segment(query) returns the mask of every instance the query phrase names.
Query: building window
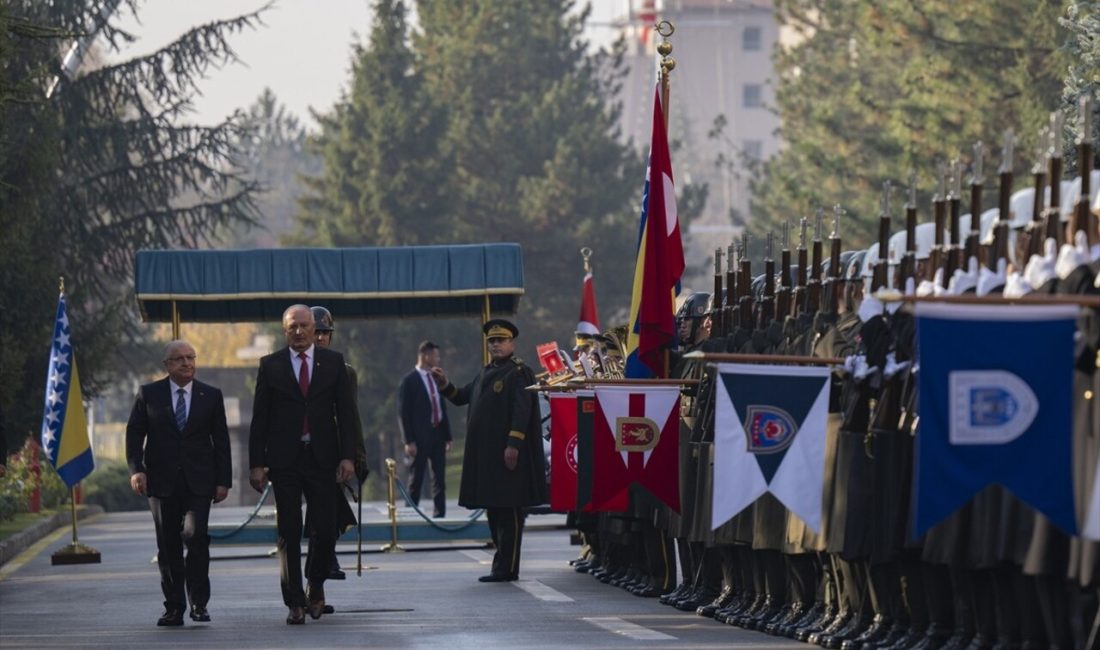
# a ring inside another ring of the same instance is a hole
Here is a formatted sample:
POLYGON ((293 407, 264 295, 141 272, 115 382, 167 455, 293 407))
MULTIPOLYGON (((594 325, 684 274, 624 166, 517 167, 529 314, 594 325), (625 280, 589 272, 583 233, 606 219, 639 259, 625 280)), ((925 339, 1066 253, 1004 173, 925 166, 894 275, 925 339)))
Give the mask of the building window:
POLYGON ((745 157, 753 161, 758 161, 762 160, 762 151, 763 143, 759 140, 745 140, 743 143, 743 152, 745 157))
POLYGON ((743 51, 760 51, 762 48, 762 32, 760 27, 744 27, 743 34, 742 47, 743 51))
POLYGON ((743 108, 758 108, 762 106, 762 86, 759 84, 745 84, 743 87, 743 108))

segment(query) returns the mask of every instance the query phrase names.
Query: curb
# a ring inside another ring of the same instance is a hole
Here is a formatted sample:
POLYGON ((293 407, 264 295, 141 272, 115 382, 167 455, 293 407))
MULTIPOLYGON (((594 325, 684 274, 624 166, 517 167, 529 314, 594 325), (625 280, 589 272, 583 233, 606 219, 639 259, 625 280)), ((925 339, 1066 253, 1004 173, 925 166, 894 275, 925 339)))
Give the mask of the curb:
MULTIPOLYGON (((0 566, 17 556, 33 544, 61 527, 71 525, 71 515, 69 509, 40 521, 13 535, 0 542, 0 566)), ((101 506, 93 504, 78 506, 77 515, 78 521, 96 515, 103 514, 104 510, 101 506)))

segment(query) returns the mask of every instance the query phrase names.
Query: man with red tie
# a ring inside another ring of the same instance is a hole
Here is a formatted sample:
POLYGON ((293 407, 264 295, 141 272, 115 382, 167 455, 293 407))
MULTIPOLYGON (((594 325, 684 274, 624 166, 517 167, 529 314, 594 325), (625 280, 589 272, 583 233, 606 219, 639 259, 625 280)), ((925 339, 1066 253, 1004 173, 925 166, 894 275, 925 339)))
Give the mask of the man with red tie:
POLYGON ((355 476, 356 439, 354 398, 343 355, 315 345, 315 320, 308 305, 293 305, 284 312, 282 323, 288 346, 260 360, 249 439, 250 485, 261 492, 269 477, 273 485, 277 512, 277 546, 281 567, 281 589, 284 602, 289 609, 287 624, 304 624, 307 607, 311 617, 319 620, 325 609, 324 581, 328 577, 336 540, 336 506, 332 485, 348 481, 355 476), (319 556, 307 565, 308 593, 302 589, 301 542, 303 530, 301 503, 303 495, 311 515, 310 549, 319 556))
POLYGON ((397 398, 399 425, 404 437, 406 454, 411 460, 410 471, 409 496, 415 505, 419 505, 421 491, 429 465, 432 476, 433 517, 444 517, 446 513, 445 480, 446 472, 446 452, 450 450, 452 441, 450 426, 445 407, 431 372, 440 363, 440 348, 430 340, 419 344, 417 365, 401 382, 397 398))

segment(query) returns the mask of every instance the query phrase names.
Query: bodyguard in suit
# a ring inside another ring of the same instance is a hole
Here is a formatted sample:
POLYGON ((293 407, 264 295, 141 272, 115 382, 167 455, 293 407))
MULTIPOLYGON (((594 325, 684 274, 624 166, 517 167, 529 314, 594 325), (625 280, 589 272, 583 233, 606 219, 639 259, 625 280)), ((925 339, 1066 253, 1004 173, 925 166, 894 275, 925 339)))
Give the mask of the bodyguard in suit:
POLYGON ((278 551, 281 567, 280 581, 283 600, 289 610, 287 624, 304 624, 307 605, 310 616, 318 620, 325 610, 324 582, 328 575, 336 540, 336 506, 332 485, 353 479, 356 441, 354 401, 343 355, 315 345, 314 316, 307 305, 293 305, 284 312, 282 324, 288 346, 261 359, 257 377, 249 443, 250 485, 261 492, 269 477, 273 485, 277 511, 278 551), (318 557, 307 566, 308 594, 302 586, 301 541, 303 530, 301 503, 303 494, 311 516, 310 547, 318 557))
POLYGON ((192 621, 210 622, 207 606, 210 595, 208 518, 211 505, 226 498, 232 482, 231 453, 222 393, 219 389, 195 380, 196 352, 188 342, 176 340, 165 347, 163 365, 169 376, 140 388, 126 427, 126 448, 132 488, 137 494, 147 496, 154 520, 165 612, 157 622, 157 626, 181 626, 188 599, 192 621))
POLYGON ((432 372, 442 395, 457 405, 469 405, 459 505, 468 508, 485 508, 496 551, 490 573, 478 579, 482 582, 504 582, 518 580, 525 507, 547 503, 547 493, 544 454, 541 435, 541 417, 536 395, 524 389, 535 382, 533 371, 514 354, 514 339, 518 334, 518 328, 507 320, 493 319, 482 326, 491 360, 468 385, 458 387, 449 383, 442 369, 434 368, 432 372))
POLYGON ((450 450, 452 439, 449 420, 443 400, 431 374, 432 368, 438 367, 440 360, 440 348, 431 341, 423 341, 418 348, 418 359, 416 368, 404 377, 400 385, 397 402, 399 417, 399 425, 404 437, 406 455, 413 460, 410 467, 410 497, 414 504, 419 505, 422 488, 429 465, 432 475, 433 517, 444 517, 446 512, 445 480, 446 452, 450 450))

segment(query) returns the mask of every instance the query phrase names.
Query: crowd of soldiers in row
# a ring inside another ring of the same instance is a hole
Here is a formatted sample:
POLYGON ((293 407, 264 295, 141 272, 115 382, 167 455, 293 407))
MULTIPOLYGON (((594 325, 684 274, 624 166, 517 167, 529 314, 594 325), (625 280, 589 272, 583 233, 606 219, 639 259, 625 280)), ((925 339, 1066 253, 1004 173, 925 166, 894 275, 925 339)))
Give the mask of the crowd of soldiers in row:
MULTIPOLYGON (((732 625, 794 638, 829 648, 1079 648, 1096 642, 1095 620, 1100 582, 1100 543, 1068 535, 999 486, 988 486, 967 505, 915 540, 910 531, 910 492, 917 427, 914 305, 899 296, 1000 296, 1100 294, 1100 173, 1091 171, 1094 152, 1086 125, 1079 141, 1078 178, 1063 183, 1059 124, 1056 120, 1030 187, 1012 194, 1011 134, 1006 134, 998 207, 982 211, 982 150, 976 146, 970 188, 970 216, 962 213, 961 164, 942 168, 930 222, 918 224, 915 191, 910 187, 903 228, 891 237, 888 189, 884 191, 878 241, 867 250, 842 252, 837 208, 828 258, 823 259, 822 214, 817 215, 814 238, 808 243, 806 219, 792 263, 785 232, 777 266, 768 235, 763 273, 754 276, 745 241, 730 250, 725 273, 717 250, 713 292, 690 295, 678 313, 682 352, 736 353, 847 358, 833 375, 826 453, 822 528, 816 534, 768 493, 718 529, 711 529, 715 395, 712 365, 678 357, 672 376, 701 381, 696 387, 685 386, 681 403, 680 512, 675 512, 638 489, 628 513, 574 513, 586 545, 575 569, 673 607, 732 625)), ((1078 521, 1083 522, 1100 449, 1100 308, 1081 308, 1075 352, 1073 458, 1078 521)))

